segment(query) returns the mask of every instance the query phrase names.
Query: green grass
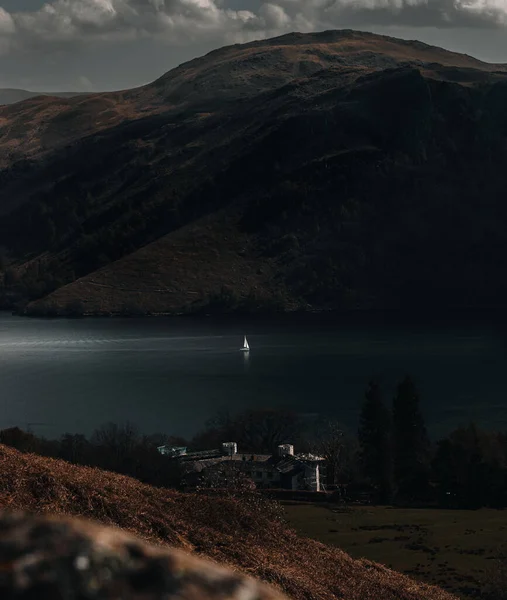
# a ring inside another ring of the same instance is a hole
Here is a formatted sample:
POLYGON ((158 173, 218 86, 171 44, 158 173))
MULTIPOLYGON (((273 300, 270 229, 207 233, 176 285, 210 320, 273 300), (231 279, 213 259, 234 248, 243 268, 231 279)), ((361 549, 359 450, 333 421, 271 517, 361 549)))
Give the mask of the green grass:
POLYGON ((475 511, 467 510, 411 509, 381 507, 348 507, 303 503, 283 502, 288 522, 301 534, 330 545, 338 546, 355 558, 363 557, 375 561, 420 580, 437 585, 464 598, 481 598, 480 592, 491 578, 497 562, 496 558, 507 539, 507 511, 483 509, 475 511))

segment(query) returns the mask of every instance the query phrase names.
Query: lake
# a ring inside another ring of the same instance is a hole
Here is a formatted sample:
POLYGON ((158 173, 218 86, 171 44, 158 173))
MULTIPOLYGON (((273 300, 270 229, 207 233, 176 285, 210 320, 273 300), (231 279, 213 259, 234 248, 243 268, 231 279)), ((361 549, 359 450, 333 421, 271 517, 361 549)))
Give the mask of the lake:
POLYGON ((0 313, 0 428, 19 426, 51 438, 66 432, 89 434, 106 421, 135 423, 143 433, 162 432, 187 436, 195 432, 219 409, 228 408, 234 411, 252 407, 288 407, 303 413, 332 415, 354 430, 365 387, 370 375, 382 377, 390 400, 396 382, 407 373, 415 377, 421 394, 422 406, 432 436, 438 436, 472 420, 487 427, 507 429, 507 330, 490 318, 442 317, 419 322, 380 314, 333 317, 320 315, 242 319, 238 318, 56 319, 32 319, 0 313), (239 351, 246 332, 252 349, 247 356, 239 351))

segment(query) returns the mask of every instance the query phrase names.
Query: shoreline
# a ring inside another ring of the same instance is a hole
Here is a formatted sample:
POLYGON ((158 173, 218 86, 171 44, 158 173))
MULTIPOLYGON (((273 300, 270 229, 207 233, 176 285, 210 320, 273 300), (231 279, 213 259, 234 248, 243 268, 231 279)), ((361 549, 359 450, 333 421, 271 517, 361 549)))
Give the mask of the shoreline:
POLYGON ((496 324, 505 322, 507 326, 507 307, 497 307, 479 307, 433 308, 422 311, 420 307, 404 308, 363 308, 341 309, 300 309, 283 311, 263 310, 254 311, 206 312, 193 312, 129 313, 125 312, 107 313, 61 314, 38 315, 28 312, 19 312, 8 309, 0 310, 0 314, 9 314, 15 317, 23 317, 29 319, 56 320, 67 319, 132 319, 203 320, 207 319, 233 321, 238 320, 258 321, 262 320, 311 321, 322 317, 331 321, 363 322, 361 323, 376 322, 385 319, 390 323, 418 322, 422 323, 447 322, 480 322, 491 321, 496 324))

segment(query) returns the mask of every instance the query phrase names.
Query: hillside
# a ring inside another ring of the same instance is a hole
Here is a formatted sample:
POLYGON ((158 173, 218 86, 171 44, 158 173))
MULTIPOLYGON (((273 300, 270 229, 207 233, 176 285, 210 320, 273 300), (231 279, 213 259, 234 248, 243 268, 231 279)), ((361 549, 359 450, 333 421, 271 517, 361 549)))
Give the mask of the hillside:
POLYGON ((195 311, 385 308, 486 307, 507 305, 507 208, 503 200, 507 151, 507 122, 504 109, 507 92, 507 66, 489 64, 425 44, 352 31, 333 31, 311 34, 291 34, 274 39, 223 48, 177 67, 151 84, 133 90, 65 99, 38 97, 0 109, 0 236, 4 249, 1 263, 6 271, 3 306, 21 302, 31 314, 185 313, 195 311))
POLYGON ((285 596, 271 586, 205 559, 201 559, 176 549, 148 544, 138 538, 115 527, 106 527, 93 521, 59 516, 38 515, 16 512, 0 512, 0 556, 4 566, 0 586, 0 595, 7 598, 30 597, 40 600, 52 600, 56 598, 96 600, 109 599, 152 600, 289 600, 285 596))
POLYGON ((81 93, 67 92, 33 92, 20 89, 2 88, 0 91, 0 105, 6 105, 11 104, 42 95, 47 96, 67 98, 79 95, 81 93))
POLYGON ((341 551, 310 540, 297 537, 295 533, 263 511, 263 505, 252 501, 179 493, 147 486, 127 477, 88 468, 74 466, 62 461, 22 453, 0 445, 0 505, 11 510, 27 510, 31 512, 93 518, 105 524, 118 526, 156 544, 173 546, 211 559, 274 585, 293 599, 333 600, 340 597, 349 600, 454 600, 452 596, 438 589, 411 580, 380 565, 364 560, 353 560, 341 551))

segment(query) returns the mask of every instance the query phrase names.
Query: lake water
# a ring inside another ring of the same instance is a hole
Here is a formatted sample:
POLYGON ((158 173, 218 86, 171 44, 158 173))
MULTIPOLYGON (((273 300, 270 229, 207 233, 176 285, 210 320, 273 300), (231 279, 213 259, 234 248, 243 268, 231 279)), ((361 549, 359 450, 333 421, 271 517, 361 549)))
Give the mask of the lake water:
POLYGON ((330 414, 354 430, 367 379, 373 375, 382 377, 390 398, 397 380, 410 373, 417 381, 428 426, 433 437, 472 420, 489 427, 507 430, 507 348, 505 330, 491 319, 435 319, 420 323, 383 316, 351 317, 314 316, 302 318, 210 319, 200 318, 42 320, 0 314, 0 428, 30 426, 35 433, 53 438, 67 431, 89 434, 103 422, 134 422, 144 433, 163 432, 188 436, 198 430, 217 410, 227 407, 234 411, 251 407, 289 407, 299 412, 330 414), (248 356, 239 351, 245 332, 252 348, 248 356))

